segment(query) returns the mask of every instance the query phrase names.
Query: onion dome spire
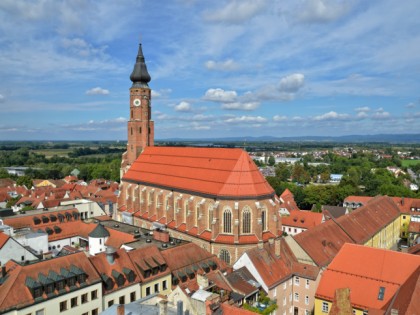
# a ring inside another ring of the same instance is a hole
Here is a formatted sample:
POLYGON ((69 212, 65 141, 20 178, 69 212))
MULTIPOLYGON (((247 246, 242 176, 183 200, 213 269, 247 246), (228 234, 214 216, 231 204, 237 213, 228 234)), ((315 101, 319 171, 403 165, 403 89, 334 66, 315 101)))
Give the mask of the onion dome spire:
POLYGON ((130 79, 133 83, 132 87, 148 87, 148 82, 150 82, 151 78, 147 70, 146 64, 145 63, 145 59, 142 50, 142 46, 140 42, 138 52, 136 59, 136 62, 134 66, 134 68, 130 76, 130 79))

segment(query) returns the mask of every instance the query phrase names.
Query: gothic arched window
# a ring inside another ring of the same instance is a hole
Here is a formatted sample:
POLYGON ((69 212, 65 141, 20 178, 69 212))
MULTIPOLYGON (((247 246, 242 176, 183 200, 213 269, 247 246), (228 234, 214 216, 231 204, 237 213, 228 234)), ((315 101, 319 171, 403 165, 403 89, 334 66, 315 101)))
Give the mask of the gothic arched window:
POLYGON ((232 214, 230 209, 225 209, 223 213, 223 232, 226 233, 232 233, 232 214))
POLYGON ((230 264, 230 255, 229 251, 228 251, 224 249, 223 248, 220 252, 219 257, 221 259, 227 263, 230 264))
POLYGON ((262 231, 265 231, 267 229, 267 225, 266 210, 262 210, 261 215, 262 231))
POLYGON ((251 233, 251 212, 249 208, 247 206, 242 212, 242 233, 251 233))
POLYGON ((213 219, 213 209, 210 205, 208 208, 208 229, 212 230, 210 229, 213 227, 211 227, 213 219))

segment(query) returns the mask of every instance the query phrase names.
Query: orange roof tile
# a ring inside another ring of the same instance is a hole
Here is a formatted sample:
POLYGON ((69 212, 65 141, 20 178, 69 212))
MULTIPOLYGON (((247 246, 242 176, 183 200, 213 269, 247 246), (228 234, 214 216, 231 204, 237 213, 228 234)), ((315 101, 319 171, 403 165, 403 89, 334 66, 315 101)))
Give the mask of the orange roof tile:
POLYGON ((260 172, 253 161, 246 152, 240 149, 204 148, 156 147, 146 147, 124 176, 122 180, 136 183, 140 183, 184 191, 220 198, 240 197, 244 198, 273 197, 274 191, 260 172))
POLYGON ((4 233, 2 232, 0 232, 0 250, 3 247, 10 237, 4 233))
POLYGON ((259 239, 258 238, 255 234, 251 235, 240 235, 238 238, 239 243, 242 244, 254 244, 258 243, 259 239))
POLYGON ((233 244, 234 242, 234 235, 230 235, 220 234, 216 237, 215 242, 220 243, 233 244))
POLYGON ((318 213, 309 211, 301 210, 291 210, 289 216, 281 217, 283 227, 284 226, 289 226, 303 228, 308 229, 317 225, 321 224, 323 215, 322 213, 318 213))
POLYGON ((359 308, 366 309, 382 309, 389 303, 394 295, 404 283, 420 266, 420 257, 413 255, 387 250, 380 249, 354 244, 345 244, 326 270, 323 274, 320 283, 316 292, 317 297, 328 300, 332 302, 336 288, 350 288, 351 293, 350 296, 352 305, 359 308), (384 297, 381 301, 378 297, 380 287, 385 288, 384 297), (398 272, 396 272, 396 266, 398 266, 398 272))

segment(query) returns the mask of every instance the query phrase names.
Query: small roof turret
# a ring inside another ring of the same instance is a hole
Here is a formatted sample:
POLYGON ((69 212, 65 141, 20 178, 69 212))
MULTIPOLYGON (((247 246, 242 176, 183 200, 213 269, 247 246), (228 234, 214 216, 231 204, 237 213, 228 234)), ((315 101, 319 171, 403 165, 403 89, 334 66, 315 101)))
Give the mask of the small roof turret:
POLYGON ((135 63, 134 68, 130 76, 130 79, 133 83, 132 87, 148 87, 148 82, 150 82, 151 78, 147 70, 147 67, 145 63, 145 59, 142 50, 142 46, 143 45, 139 44, 139 48, 135 63))
POLYGON ((109 237, 110 235, 109 231, 100 223, 96 226, 96 228, 87 236, 94 238, 102 238, 109 237))

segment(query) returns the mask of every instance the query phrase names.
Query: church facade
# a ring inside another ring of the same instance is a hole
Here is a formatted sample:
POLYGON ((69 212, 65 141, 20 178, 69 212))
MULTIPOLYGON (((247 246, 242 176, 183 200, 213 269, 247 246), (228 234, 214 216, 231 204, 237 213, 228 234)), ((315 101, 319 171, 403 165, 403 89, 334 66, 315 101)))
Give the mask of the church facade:
POLYGON ((151 118, 151 91, 148 85, 150 80, 142 50, 140 46, 133 72, 130 77, 133 84, 130 90, 130 119, 128 123, 128 137, 127 150, 122 157, 120 193, 118 200, 118 209, 113 218, 146 228, 160 228, 167 229, 171 236, 194 242, 232 265, 246 250, 260 245, 281 233, 281 222, 278 214, 279 202, 275 192, 265 179, 247 153, 240 149, 178 147, 166 147, 154 146, 154 124, 151 118))

